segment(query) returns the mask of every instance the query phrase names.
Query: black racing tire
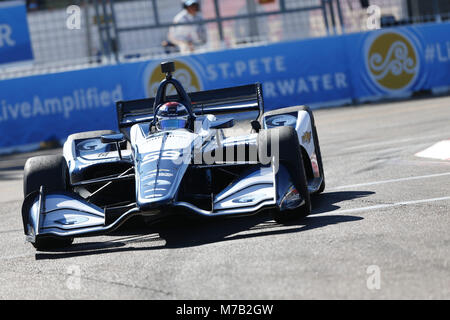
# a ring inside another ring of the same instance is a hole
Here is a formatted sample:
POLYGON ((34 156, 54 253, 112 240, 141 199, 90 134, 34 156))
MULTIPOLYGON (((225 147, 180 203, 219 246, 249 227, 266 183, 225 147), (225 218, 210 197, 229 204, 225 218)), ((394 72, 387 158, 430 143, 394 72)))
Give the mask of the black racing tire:
POLYGON ((316 153, 317 162, 319 167, 319 171, 322 178, 322 182, 320 186, 316 192, 313 194, 318 194, 322 193, 325 189, 325 182, 324 167, 323 165, 321 153, 319 139, 314 121, 313 119, 312 124, 313 136, 316 153))
POLYGON ((24 167, 23 192, 25 197, 33 191, 39 191, 41 186, 44 186, 46 192, 61 191, 68 191, 68 181, 69 183, 67 164, 65 158, 60 155, 48 155, 44 156, 39 156, 28 159, 24 167))
POLYGON ((309 107, 305 105, 297 106, 283 108, 270 111, 264 113, 264 116, 271 116, 278 115, 287 114, 300 111, 306 111, 309 115, 311 120, 312 132, 316 153, 316 157, 319 168, 320 175, 322 178, 321 184, 317 190, 317 191, 312 194, 318 194, 322 193, 325 189, 325 178, 321 153, 319 140, 315 123, 314 115, 309 107))
POLYGON ((42 238, 37 238, 35 242, 33 243, 32 244, 34 248, 40 251, 45 251, 53 249, 58 249, 67 247, 71 246, 74 240, 74 238, 63 238, 49 237, 46 237, 42 238))
POLYGON ((278 161, 286 167, 290 174, 297 190, 305 201, 304 205, 298 208, 291 210, 273 210, 273 218, 278 223, 288 223, 294 220, 302 219, 311 213, 311 202, 307 184, 305 169, 303 162, 301 146, 300 146, 297 133, 293 127, 283 126, 260 131, 258 137, 258 151, 260 159, 266 156, 264 153, 272 154, 272 146, 274 138, 279 137, 279 152, 278 161))
MULTIPOLYGON (((39 191, 41 186, 44 186, 45 193, 46 192, 68 191, 69 180, 67 164, 65 158, 59 155, 48 155, 46 156, 39 156, 28 159, 24 167, 23 190, 25 196, 35 191, 39 191)), ((36 249, 41 250, 57 248, 69 246, 73 242, 73 238, 62 239, 50 237, 43 238, 37 238, 35 243, 32 244, 36 249)))

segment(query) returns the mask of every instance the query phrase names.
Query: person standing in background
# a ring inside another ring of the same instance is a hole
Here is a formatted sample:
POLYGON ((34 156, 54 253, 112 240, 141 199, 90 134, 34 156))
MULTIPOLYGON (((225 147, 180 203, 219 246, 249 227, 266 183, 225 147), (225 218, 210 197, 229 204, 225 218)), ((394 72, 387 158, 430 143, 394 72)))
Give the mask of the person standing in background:
POLYGON ((179 48, 181 53, 189 53, 194 51, 199 47, 205 45, 207 41, 207 35, 206 30, 202 22, 203 18, 200 11, 200 4, 198 0, 183 0, 182 2, 183 10, 174 17, 173 23, 175 24, 196 22, 198 24, 173 26, 169 29, 167 45, 174 45, 179 48))

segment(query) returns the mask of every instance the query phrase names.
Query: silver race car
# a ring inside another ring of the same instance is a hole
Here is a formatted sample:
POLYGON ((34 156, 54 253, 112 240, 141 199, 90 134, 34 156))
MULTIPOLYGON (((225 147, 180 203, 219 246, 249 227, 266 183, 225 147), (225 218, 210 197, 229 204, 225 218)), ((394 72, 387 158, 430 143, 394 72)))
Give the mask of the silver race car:
POLYGON ((276 222, 284 223, 307 216, 311 210, 310 194, 323 192, 325 186, 324 173, 318 139, 312 111, 304 105, 264 112, 261 84, 249 85, 187 94, 180 83, 172 77, 175 65, 171 62, 161 63, 162 72, 167 75, 159 87, 155 98, 129 101, 118 101, 116 105, 119 131, 93 131, 70 135, 64 144, 63 155, 32 157, 26 162, 23 181, 25 198, 22 208, 23 225, 26 239, 38 249, 66 246, 72 243, 73 238, 105 234, 115 230, 130 218, 139 215, 156 219, 176 213, 181 213, 209 217, 247 215, 270 209, 276 222))

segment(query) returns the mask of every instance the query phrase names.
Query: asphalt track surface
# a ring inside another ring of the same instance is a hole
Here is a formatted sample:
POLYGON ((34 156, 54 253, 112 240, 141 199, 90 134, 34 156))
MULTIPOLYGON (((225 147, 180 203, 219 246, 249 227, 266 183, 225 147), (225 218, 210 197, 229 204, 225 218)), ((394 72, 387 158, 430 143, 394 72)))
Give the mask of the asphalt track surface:
POLYGON ((313 213, 302 221, 286 226, 276 224, 267 213, 241 218, 193 221, 172 219, 146 228, 133 221, 112 235, 77 239, 72 247, 49 252, 37 252, 24 239, 20 213, 22 198, 22 169, 27 157, 38 154, 62 152, 60 150, 3 156, 0 163, 0 299, 450 299, 450 161, 420 158, 414 155, 441 140, 450 139, 450 97, 434 98, 364 106, 317 110, 315 114, 324 162, 327 186, 325 192, 313 200, 313 213))

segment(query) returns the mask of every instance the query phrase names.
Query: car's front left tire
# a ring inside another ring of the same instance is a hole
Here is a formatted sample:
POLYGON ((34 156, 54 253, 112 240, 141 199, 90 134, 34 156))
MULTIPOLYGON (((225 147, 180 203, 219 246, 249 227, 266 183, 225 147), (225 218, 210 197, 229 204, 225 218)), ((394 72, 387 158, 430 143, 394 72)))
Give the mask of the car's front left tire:
POLYGON ((275 143, 278 143, 278 152, 277 159, 279 164, 285 166, 288 170, 292 178, 294 185, 301 197, 304 201, 304 205, 294 209, 276 210, 272 212, 274 220, 279 223, 283 224, 304 218, 311 213, 311 204, 310 195, 308 189, 305 168, 303 162, 301 147, 299 143, 297 132, 293 127, 283 126, 260 131, 258 138, 258 150, 260 158, 268 155, 263 154, 269 151, 272 155, 276 149, 275 143))

